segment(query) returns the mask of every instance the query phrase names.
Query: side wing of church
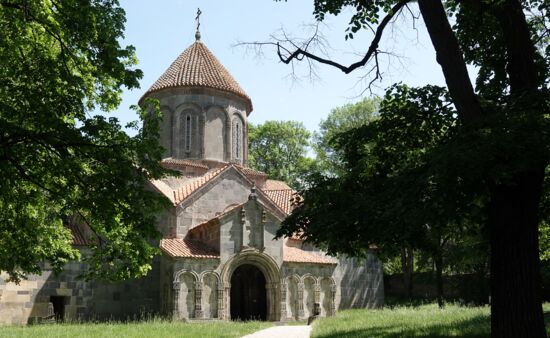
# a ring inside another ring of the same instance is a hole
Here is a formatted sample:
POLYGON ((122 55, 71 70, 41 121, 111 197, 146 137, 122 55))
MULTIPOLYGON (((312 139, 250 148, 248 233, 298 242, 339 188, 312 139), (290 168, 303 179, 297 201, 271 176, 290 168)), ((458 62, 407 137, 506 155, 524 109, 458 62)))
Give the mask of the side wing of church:
MULTIPOLYGON (((161 143, 166 150, 163 166, 179 171, 181 175, 151 182, 151 187, 168 198, 173 204, 158 218, 158 229, 163 233, 159 245, 162 254, 153 261, 153 271, 145 278, 115 284, 79 281, 76 277, 81 266, 72 262, 60 276, 53 276, 46 267, 42 276, 34 276, 18 285, 3 282, 4 275, 0 275, 0 323, 24 323, 54 314, 69 318, 111 317, 120 318, 147 313, 163 314, 176 319, 255 319, 277 321, 304 319, 314 315, 331 316, 339 309, 358 307, 377 307, 383 304, 382 266, 373 253, 365 260, 330 257, 296 237, 273 240, 282 220, 292 211, 291 200, 295 193, 285 182, 268 179, 266 174, 247 167, 248 148, 247 119, 252 110, 252 101, 230 74, 201 41, 198 34, 197 41, 186 49, 142 97, 139 104, 144 105, 147 97, 158 98, 163 114, 161 129, 161 143)), ((75 245, 85 245, 85 235, 79 227, 74 227, 75 245)))

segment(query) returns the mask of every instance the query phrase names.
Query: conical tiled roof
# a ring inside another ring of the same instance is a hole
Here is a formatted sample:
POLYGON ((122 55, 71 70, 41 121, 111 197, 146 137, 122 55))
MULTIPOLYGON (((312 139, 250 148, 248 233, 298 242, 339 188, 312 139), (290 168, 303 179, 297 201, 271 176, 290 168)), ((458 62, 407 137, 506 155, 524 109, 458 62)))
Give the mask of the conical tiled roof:
POLYGON ((181 54, 170 66, 164 73, 149 89, 142 97, 140 101, 151 93, 167 88, 182 87, 203 87, 216 89, 232 93, 241 97, 247 102, 249 110, 252 111, 252 104, 249 97, 225 68, 205 45, 201 41, 196 41, 181 54))

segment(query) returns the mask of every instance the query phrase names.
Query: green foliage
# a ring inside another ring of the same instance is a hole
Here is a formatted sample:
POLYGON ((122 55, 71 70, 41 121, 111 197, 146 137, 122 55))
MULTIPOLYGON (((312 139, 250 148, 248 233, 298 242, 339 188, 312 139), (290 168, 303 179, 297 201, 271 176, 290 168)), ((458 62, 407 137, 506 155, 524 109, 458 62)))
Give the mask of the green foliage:
POLYGON ((295 189, 302 189, 303 179, 314 165, 314 161, 306 156, 310 145, 310 133, 301 123, 294 121, 267 121, 263 124, 257 125, 249 124, 249 163, 252 168, 265 172, 273 179, 282 180, 286 182, 295 189))
POLYGON ((149 180, 161 177, 166 172, 158 165, 163 150, 158 144, 160 115, 157 102, 148 101, 149 111, 136 108, 144 127, 138 130, 137 123, 130 124, 138 131, 134 137, 128 137, 115 117, 91 116, 92 109, 114 110, 119 104, 122 87, 136 88, 142 72, 134 67, 136 60, 133 46, 121 47, 119 43, 123 36, 125 14, 116 1, 105 0, 0 2, 0 79, 0 191, 0 270, 7 271, 12 279, 17 281, 29 273, 40 273, 42 261, 50 262, 55 271, 59 271, 67 261, 79 258, 79 251, 71 245, 71 235, 64 225, 68 218, 73 216, 86 223, 94 234, 92 252, 83 258, 90 266, 88 277, 96 276, 109 279, 122 279, 147 274, 155 250, 148 241, 157 235, 154 225, 155 215, 166 202, 153 192, 146 189, 149 180))
POLYGON ((333 109, 329 114, 326 120, 322 120, 319 125, 319 131, 314 133, 314 147, 316 154, 317 167, 324 172, 334 175, 339 175, 345 170, 341 152, 335 147, 334 143, 337 136, 352 129, 360 127, 367 124, 376 119, 381 99, 377 97, 367 98, 353 104, 349 104, 333 109))
POLYGON ((342 134, 337 138, 335 144, 341 152, 346 171, 343 175, 336 177, 319 174, 312 176, 311 188, 304 192, 304 202, 284 223, 278 235, 289 235, 297 231, 303 232, 309 241, 325 248, 332 253, 342 252, 353 255, 363 255, 370 244, 376 244, 384 250, 394 250, 405 244, 435 252, 467 224, 459 211, 470 210, 466 215, 477 215, 473 211, 480 209, 463 195, 458 188, 463 183, 459 177, 451 180, 433 170, 433 154, 440 152, 440 144, 450 142, 458 126, 458 120, 444 88, 432 86, 420 88, 410 88, 404 85, 396 85, 388 90, 380 106, 380 117, 375 121, 342 134))

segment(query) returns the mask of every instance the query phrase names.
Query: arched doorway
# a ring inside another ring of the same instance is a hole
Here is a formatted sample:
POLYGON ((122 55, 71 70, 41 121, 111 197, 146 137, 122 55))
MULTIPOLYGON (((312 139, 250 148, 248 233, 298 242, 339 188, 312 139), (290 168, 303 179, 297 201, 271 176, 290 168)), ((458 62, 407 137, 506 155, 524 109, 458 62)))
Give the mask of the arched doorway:
POLYGON ((231 277, 230 304, 230 311, 231 319, 236 320, 267 320, 266 280, 264 275, 260 269, 253 265, 248 264, 244 264, 237 267, 234 271, 231 277))

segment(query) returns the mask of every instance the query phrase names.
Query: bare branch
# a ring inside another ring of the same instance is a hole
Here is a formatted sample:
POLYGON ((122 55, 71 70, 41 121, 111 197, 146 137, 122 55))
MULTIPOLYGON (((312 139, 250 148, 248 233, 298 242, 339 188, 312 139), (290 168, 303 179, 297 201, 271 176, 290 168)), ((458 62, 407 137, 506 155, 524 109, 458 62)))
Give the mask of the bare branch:
POLYGON ((380 23, 376 30, 376 32, 367 52, 361 60, 348 66, 345 66, 337 62, 319 56, 311 53, 306 49, 297 47, 291 54, 286 48, 282 46, 280 42, 274 43, 277 47, 277 54, 283 63, 288 64, 294 59, 299 60, 304 57, 314 60, 320 63, 329 65, 339 69, 347 75, 356 69, 363 66, 374 56, 376 61, 376 55, 383 32, 385 28, 391 20, 410 0, 405 0, 394 5, 390 11, 380 23), (284 51, 287 55, 283 55, 284 51))

